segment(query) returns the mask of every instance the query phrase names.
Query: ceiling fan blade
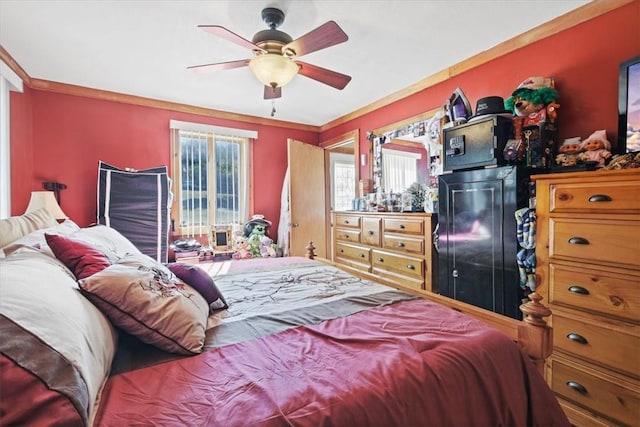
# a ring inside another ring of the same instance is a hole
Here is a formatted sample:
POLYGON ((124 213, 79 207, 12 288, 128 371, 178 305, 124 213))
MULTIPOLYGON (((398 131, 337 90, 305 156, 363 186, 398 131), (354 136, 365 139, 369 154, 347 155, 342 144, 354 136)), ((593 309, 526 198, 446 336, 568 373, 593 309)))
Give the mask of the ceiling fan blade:
POLYGON ((221 70, 225 70, 243 67, 248 65, 250 61, 249 59, 239 60, 233 61, 216 63, 199 65, 195 66, 190 66, 186 68, 195 72, 202 73, 221 70))
POLYGON ((217 25, 199 25, 198 27, 211 34, 218 36, 227 40, 234 43, 247 48, 253 51, 266 52, 265 50, 248 40, 225 28, 221 26, 217 25))
POLYGON ((334 21, 329 21, 324 24, 284 46, 282 52, 286 54, 291 51, 294 56, 299 57, 334 45, 342 43, 348 40, 348 36, 344 32, 334 21))
POLYGON ((300 67, 298 73, 304 76, 341 90, 350 82, 351 76, 340 73, 317 66, 299 61, 295 61, 300 67))
POLYGON ((264 99, 273 99, 280 98, 282 94, 282 89, 281 87, 273 88, 270 86, 266 86, 265 84, 264 89, 264 99))

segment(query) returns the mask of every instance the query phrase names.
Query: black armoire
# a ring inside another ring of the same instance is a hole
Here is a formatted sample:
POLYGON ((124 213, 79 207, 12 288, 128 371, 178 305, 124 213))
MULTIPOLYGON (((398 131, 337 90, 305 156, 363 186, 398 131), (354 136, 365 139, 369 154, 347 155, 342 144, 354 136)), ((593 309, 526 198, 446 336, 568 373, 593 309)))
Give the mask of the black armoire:
POLYGON ((504 148, 512 133, 512 119, 498 115, 489 115, 476 121, 444 130, 444 174, 439 177, 438 248, 438 280, 436 292, 446 296, 514 318, 520 318, 519 306, 524 293, 520 286, 518 266, 516 255, 519 249, 515 213, 517 209, 528 206, 530 167, 507 165, 503 155, 504 148))

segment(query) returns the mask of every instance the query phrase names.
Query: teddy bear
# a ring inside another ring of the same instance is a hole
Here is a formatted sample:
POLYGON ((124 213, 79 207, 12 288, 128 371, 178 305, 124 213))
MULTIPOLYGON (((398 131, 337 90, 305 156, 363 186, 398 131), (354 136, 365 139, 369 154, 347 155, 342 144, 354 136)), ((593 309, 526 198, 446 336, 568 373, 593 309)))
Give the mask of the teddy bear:
POLYGON ((557 118, 557 113, 560 106, 557 102, 559 95, 555 88, 553 79, 541 77, 530 77, 522 81, 519 85, 505 101, 505 109, 510 111, 514 114, 513 121, 513 134, 514 140, 510 141, 510 146, 519 147, 520 153, 514 150, 511 156, 517 155, 517 160, 521 160, 520 156, 526 157, 527 166, 536 167, 550 167, 553 159, 552 147, 555 143, 555 122, 557 118))
POLYGON ((611 158, 611 145, 607 138, 605 130, 598 130, 593 133, 580 144, 582 151, 579 155, 580 160, 584 162, 591 161, 597 162, 597 168, 603 168, 605 165, 605 160, 611 158))
POLYGON ((561 145, 558 150, 559 154, 555 158, 557 165, 564 166, 574 166, 583 161, 580 158, 580 154, 582 151, 580 137, 571 138, 565 139, 561 145))

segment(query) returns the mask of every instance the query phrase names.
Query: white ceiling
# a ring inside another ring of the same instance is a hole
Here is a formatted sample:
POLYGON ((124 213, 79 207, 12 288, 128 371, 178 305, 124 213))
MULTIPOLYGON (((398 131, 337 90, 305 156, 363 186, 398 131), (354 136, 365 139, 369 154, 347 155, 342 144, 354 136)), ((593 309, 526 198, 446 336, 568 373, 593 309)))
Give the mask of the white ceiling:
POLYGON ((186 70, 187 66, 249 58, 253 55, 247 49, 197 29, 198 24, 221 25, 249 40, 256 32, 267 28, 260 15, 263 7, 278 7, 286 13, 285 21, 279 29, 297 38, 329 20, 335 20, 350 38, 347 42, 301 57, 303 61, 353 76, 352 80, 342 92, 299 75, 283 89, 283 97, 275 101, 276 119, 319 126, 367 105, 588 2, 584 0, 294 0, 206 0, 191 1, 119 0, 0 0, 0 43, 30 77, 260 117, 270 117, 272 102, 262 99, 264 89, 247 67, 202 75, 186 70))

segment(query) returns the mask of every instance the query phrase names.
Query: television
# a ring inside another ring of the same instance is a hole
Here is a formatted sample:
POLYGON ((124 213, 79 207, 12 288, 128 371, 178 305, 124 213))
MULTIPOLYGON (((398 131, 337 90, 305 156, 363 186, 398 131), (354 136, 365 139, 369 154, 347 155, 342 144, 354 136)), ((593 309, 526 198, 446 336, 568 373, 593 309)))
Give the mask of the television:
POLYGON ((616 151, 621 154, 640 151, 640 56, 636 56, 621 63, 619 70, 619 89, 618 108, 619 112, 618 133, 618 142, 616 151))

